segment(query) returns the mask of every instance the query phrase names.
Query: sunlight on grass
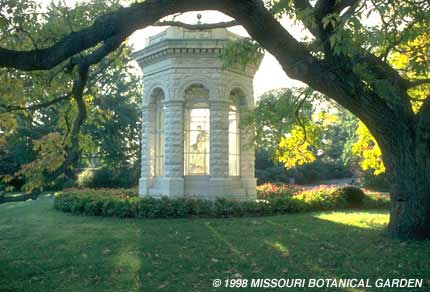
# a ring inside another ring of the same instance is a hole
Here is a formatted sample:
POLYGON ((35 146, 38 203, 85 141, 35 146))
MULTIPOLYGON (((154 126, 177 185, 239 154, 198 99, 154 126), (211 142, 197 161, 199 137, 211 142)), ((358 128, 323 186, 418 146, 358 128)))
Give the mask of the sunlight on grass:
POLYGON ((117 266, 125 268, 131 272, 137 272, 140 270, 141 266, 141 259, 135 254, 131 251, 129 251, 125 250, 118 255, 115 262, 117 266))
POLYGON ((284 256, 289 256, 289 252, 287 247, 278 241, 274 242, 272 242, 267 240, 263 241, 268 245, 274 249, 278 251, 284 256))
POLYGON ((389 216, 388 214, 384 214, 368 212, 356 212, 352 213, 348 212, 332 212, 330 213, 315 214, 314 217, 319 219, 341 224, 367 229, 382 229, 388 224, 389 216))
MULTIPOLYGON (((224 279, 239 275, 245 278, 346 278, 371 278, 376 276, 382 278, 403 277, 430 279, 430 242, 404 242, 393 241, 382 235, 382 228, 387 223, 388 215, 386 211, 360 212, 356 210, 299 214, 256 218, 200 219, 128 219, 74 216, 53 210, 53 198, 42 197, 36 201, 1 204, 0 210, 0 291, 60 291, 64 292, 147 291, 210 291, 213 278, 224 279)), ((344 289, 335 291, 370 292, 375 290, 363 289, 344 289)), ((315 291, 315 289, 302 289, 302 291, 315 291)), ((328 292, 334 289, 320 289, 328 292)), ((382 292, 391 290, 377 289, 382 292)))

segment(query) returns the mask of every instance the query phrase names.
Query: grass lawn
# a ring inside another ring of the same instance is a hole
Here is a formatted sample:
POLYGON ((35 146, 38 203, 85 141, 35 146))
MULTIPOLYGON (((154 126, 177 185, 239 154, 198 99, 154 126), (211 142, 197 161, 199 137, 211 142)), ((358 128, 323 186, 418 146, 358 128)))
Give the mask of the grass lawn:
MULTIPOLYGON (((240 275, 246 278, 391 278, 423 278, 427 288, 402 290, 407 291, 429 291, 430 267, 430 242, 403 242, 390 240, 381 233, 388 220, 388 215, 385 211, 365 212, 337 212, 309 213, 259 218, 212 219, 126 219, 74 216, 54 210, 52 198, 46 197, 35 201, 0 204, 0 291, 156 291, 225 291, 221 288, 212 288, 212 279, 217 278, 224 279, 240 275)), ((372 288, 358 289, 339 289, 327 288, 313 291, 402 291, 372 288)), ((289 291, 306 291, 306 289, 293 289, 289 291)), ((242 291, 247 289, 228 289, 242 291)))

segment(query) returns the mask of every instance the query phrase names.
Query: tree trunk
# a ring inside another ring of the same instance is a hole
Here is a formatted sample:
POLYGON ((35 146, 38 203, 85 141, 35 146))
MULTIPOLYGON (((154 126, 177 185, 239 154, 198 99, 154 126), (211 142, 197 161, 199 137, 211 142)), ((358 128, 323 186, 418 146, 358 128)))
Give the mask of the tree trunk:
POLYGON ((392 237, 403 239, 426 239, 430 238, 430 133, 429 124, 418 122, 412 135, 410 131, 398 131, 396 141, 391 141, 390 149, 383 150, 384 161, 387 167, 387 171, 391 182, 391 205, 390 220, 388 229, 392 237))
POLYGON ((412 171, 409 175, 396 175, 392 180, 393 182, 391 190, 391 206, 390 221, 388 229, 391 235, 396 238, 407 239, 423 239, 430 238, 430 178, 428 174, 429 171, 418 165, 412 161, 403 167, 408 168, 412 171))

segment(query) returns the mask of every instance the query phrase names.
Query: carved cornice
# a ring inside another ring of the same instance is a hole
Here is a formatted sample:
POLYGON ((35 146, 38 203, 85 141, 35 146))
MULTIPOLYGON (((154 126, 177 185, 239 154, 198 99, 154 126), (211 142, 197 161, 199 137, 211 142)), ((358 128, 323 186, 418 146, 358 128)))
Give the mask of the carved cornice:
POLYGON ((222 50, 224 46, 230 40, 224 39, 167 39, 156 43, 141 50, 134 53, 133 56, 142 68, 143 67, 160 59, 176 55, 196 54, 211 55, 218 55, 222 50))
MULTIPOLYGON (((227 39, 165 39, 134 53, 133 54, 133 58, 138 62, 140 67, 143 69, 148 66, 159 62, 165 59, 181 57, 190 57, 198 59, 200 57, 218 58, 224 47, 231 40, 227 39)), ((246 70, 241 69, 239 65, 234 66, 226 71, 229 71, 245 75, 252 78, 257 69, 257 66, 251 64, 247 66, 246 70)), ((192 63, 189 63, 190 67, 194 67, 192 63)))

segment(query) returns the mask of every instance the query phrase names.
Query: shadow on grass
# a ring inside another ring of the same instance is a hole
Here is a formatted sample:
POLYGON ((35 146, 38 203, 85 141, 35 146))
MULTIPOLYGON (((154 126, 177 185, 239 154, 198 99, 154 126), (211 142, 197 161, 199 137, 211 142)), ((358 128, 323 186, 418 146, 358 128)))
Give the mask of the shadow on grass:
MULTIPOLYGON (((255 218, 213 219, 127 219, 74 216, 52 210, 52 199, 40 199, 31 204, 14 202, 21 208, 0 208, 0 291, 219 291, 226 289, 212 289, 212 280, 236 277, 251 278, 417 278, 430 279, 430 242, 402 242, 391 240, 382 235, 388 216, 385 211, 361 212, 357 211, 314 213, 255 218)), ((384 289, 363 288, 359 290, 345 289, 336 291, 384 291, 384 289)), ((317 291, 333 291, 332 287, 317 291)))

